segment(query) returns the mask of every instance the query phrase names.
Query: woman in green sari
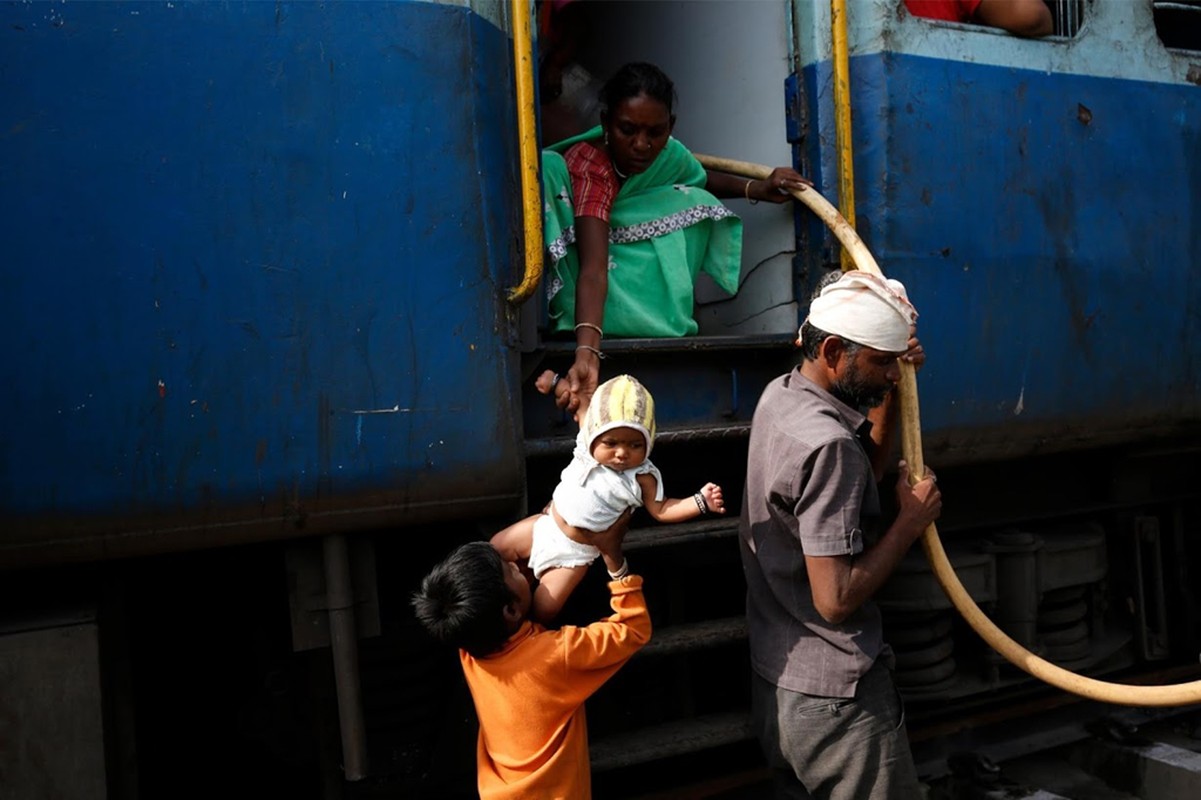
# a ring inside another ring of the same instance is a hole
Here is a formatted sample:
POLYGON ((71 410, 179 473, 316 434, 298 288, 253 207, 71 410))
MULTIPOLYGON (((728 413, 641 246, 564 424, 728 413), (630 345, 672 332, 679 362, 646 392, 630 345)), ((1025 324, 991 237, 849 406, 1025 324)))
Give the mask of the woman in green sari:
POLYGON ((601 90, 601 126, 549 148, 542 156, 546 241, 549 252, 548 289, 551 333, 574 333, 577 345, 574 363, 565 376, 569 389, 556 402, 573 413, 590 398, 598 383, 602 336, 665 337, 693 335, 698 327, 692 316, 694 281, 699 271, 707 272, 726 292, 737 292, 741 262, 741 221, 717 199, 731 198, 782 203, 792 199, 789 190, 813 185, 793 169, 777 167, 766 180, 752 180, 704 169, 683 144, 672 138, 674 87, 669 78, 653 65, 637 63, 624 65, 601 90))

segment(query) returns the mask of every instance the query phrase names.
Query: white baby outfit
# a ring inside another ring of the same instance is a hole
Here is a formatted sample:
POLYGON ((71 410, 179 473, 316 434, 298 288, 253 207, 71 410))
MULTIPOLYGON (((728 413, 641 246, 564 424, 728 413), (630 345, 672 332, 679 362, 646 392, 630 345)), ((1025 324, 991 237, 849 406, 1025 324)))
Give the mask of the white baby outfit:
MULTIPOLYGON (((585 441, 585 433, 582 429, 577 438, 572 460, 562 473, 552 498, 553 506, 569 525, 597 532, 608 529, 627 508, 642 506, 642 496, 636 475, 651 474, 656 480, 656 501, 664 499, 663 480, 660 471, 649 459, 636 467, 621 472, 600 464, 590 455, 590 441, 585 441)), ((552 516, 543 514, 535 523, 529 565, 537 578, 552 567, 572 567, 590 564, 600 553, 596 547, 574 541, 559 529, 552 516)))

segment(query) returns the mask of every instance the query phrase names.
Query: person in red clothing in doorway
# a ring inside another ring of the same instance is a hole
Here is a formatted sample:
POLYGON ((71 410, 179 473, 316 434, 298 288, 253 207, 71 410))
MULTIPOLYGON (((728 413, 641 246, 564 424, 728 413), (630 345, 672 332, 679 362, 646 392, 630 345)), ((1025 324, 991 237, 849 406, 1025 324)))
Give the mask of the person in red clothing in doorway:
POLYGON ((1054 23, 1050 9, 1044 0, 905 0, 905 5, 909 12, 915 16, 957 22, 973 23, 1000 28, 1021 37, 1040 37, 1054 33, 1054 23))
POLYGON ((411 600, 419 622, 439 641, 459 648, 462 668, 474 702, 480 728, 477 747, 477 784, 481 800, 515 800, 527 798, 586 800, 591 797, 591 776, 584 703, 651 638, 651 623, 642 591, 642 578, 631 573, 621 550, 629 519, 628 512, 611 527, 593 538, 609 573, 611 616, 583 627, 567 626, 551 631, 529 619, 532 589, 515 562, 505 560, 489 542, 473 542, 459 547, 429 573, 411 600))

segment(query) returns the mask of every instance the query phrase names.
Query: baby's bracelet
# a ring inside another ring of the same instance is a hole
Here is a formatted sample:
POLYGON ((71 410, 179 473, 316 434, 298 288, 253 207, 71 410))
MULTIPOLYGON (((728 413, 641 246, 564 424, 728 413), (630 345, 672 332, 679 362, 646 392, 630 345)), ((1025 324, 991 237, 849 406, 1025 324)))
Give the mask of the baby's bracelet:
POLYGON ((611 580, 619 580, 625 577, 629 572, 628 559, 623 556, 623 561, 619 568, 615 571, 608 571, 611 580))
POLYGON ((587 345, 577 345, 576 351, 585 350, 595 354, 598 359, 604 359, 605 355, 597 348, 587 345))
POLYGON ((693 498, 697 505, 701 515, 704 515, 708 513, 708 509, 701 491, 694 494, 693 498))

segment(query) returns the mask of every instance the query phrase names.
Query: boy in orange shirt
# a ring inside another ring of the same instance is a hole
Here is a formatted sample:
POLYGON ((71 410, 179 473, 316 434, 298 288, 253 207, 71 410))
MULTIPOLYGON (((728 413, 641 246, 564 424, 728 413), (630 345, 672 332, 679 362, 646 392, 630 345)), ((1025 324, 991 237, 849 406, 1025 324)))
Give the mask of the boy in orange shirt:
POLYGON ((528 619, 532 589, 515 562, 505 560, 488 542, 474 542, 459 547, 429 573, 411 600, 419 620, 436 639, 459 648, 462 667, 474 702, 480 727, 477 749, 477 783, 481 799, 554 798, 577 800, 591 798, 590 768, 584 702, 651 638, 651 623, 642 592, 642 577, 631 574, 621 548, 629 514, 594 539, 612 579, 609 585, 613 615, 584 627, 568 626, 552 631, 528 619))

